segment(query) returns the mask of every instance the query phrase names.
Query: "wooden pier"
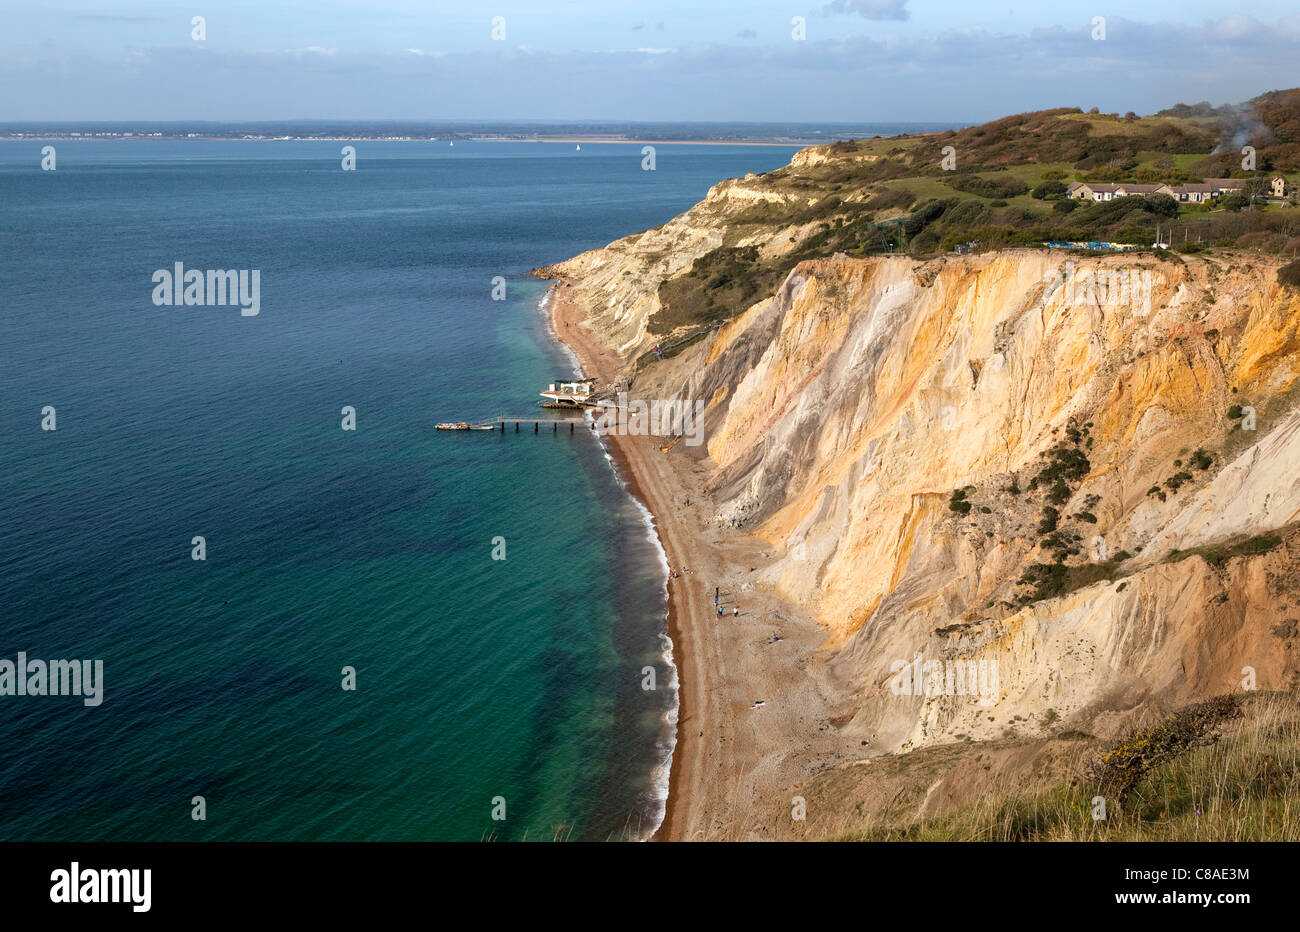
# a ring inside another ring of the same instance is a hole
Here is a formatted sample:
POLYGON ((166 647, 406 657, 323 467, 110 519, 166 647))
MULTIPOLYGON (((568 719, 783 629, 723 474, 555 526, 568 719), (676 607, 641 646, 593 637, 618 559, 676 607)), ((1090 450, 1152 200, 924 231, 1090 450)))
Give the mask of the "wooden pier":
POLYGON ((558 429, 561 424, 568 424, 570 434, 574 433, 576 425, 584 422, 583 418, 547 418, 499 416, 493 419, 500 427, 500 432, 505 433, 507 429, 507 424, 514 424, 514 432, 520 432, 521 424, 532 424, 534 428, 534 433, 540 433, 541 424, 551 424, 553 433, 559 433, 558 429))

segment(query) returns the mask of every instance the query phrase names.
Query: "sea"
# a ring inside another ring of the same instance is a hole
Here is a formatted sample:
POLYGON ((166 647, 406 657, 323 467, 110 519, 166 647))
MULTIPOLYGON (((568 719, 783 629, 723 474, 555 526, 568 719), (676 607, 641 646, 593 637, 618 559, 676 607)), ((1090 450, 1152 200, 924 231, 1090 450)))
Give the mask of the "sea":
POLYGON ((544 285, 528 272, 672 219, 723 179, 786 165, 794 147, 659 145, 649 172, 641 144, 138 140, 0 141, 0 840, 615 840, 647 838, 662 821, 674 734, 676 678, 665 621, 667 566, 647 511, 632 498, 598 438, 583 429, 438 432, 438 422, 546 415, 537 393, 575 367, 548 329, 544 285), (160 272, 241 270, 258 306, 176 303, 160 272), (37 660, 102 662, 100 697, 23 695, 37 660), (355 148, 355 170, 344 170, 345 144, 355 148))

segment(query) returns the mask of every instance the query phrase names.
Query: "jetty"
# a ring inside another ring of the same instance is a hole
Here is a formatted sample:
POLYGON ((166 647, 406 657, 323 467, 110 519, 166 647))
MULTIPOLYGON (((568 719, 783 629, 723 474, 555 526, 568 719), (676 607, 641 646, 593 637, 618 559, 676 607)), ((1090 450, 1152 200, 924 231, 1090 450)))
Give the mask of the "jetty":
POLYGON ((558 433, 560 424, 567 424, 569 433, 574 433, 576 425, 583 423, 584 419, 580 417, 554 417, 546 418, 500 416, 492 420, 493 426, 499 426, 500 432, 505 433, 509 424, 514 424, 514 432, 520 432, 521 425, 532 424, 534 433, 540 433, 541 425, 550 424, 552 428, 552 433, 558 433))
POLYGON ((523 425, 532 424, 534 433, 541 433, 543 425, 550 424, 552 433, 559 433, 560 425, 567 424, 569 433, 575 433, 576 425, 584 421, 582 412, 602 406, 610 406, 615 386, 604 392, 598 391, 596 379, 592 378, 558 379, 550 383, 547 389, 539 393, 545 400, 538 402, 538 407, 573 412, 569 414, 546 417, 530 415, 515 416, 501 415, 475 422, 461 421, 438 423, 437 430, 479 431, 497 431, 505 433, 509 424, 514 424, 514 432, 520 432, 523 425))

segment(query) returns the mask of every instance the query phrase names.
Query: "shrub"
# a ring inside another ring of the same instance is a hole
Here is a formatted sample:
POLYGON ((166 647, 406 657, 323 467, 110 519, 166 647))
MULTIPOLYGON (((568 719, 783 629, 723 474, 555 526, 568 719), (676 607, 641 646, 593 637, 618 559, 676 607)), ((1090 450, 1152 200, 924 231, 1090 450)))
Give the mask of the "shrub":
POLYGON ((1287 238, 1282 233, 1260 231, 1247 233, 1238 237, 1235 245, 1240 248, 1262 253, 1280 253, 1285 249, 1287 238))
POLYGON ((911 239, 909 243, 909 251, 914 254, 923 254, 932 252, 939 248, 940 244, 939 238, 933 230, 925 229, 911 239))
POLYGON ((950 510, 964 515, 969 514, 973 504, 966 500, 967 492, 965 489, 958 489, 953 491, 949 503, 950 510))
POLYGON ((1189 481, 1193 478, 1190 474, 1184 471, 1179 471, 1165 481, 1164 485, 1172 491, 1177 492, 1181 485, 1189 481))
POLYGON ((1153 194, 1142 199, 1143 205, 1149 212, 1168 217, 1177 217, 1179 210, 1179 204, 1172 196, 1165 194, 1153 194))
POLYGON ((1050 598, 1060 594, 1065 590, 1068 569, 1060 562, 1051 564, 1041 563, 1033 564, 1026 568, 1019 580, 1019 584, 1033 586, 1033 592, 1021 600, 1026 602, 1050 598))
POLYGON ((1052 533, 1057 529, 1059 518, 1059 514, 1058 509, 1048 506, 1043 509, 1043 516, 1040 520, 1038 526, 1038 532, 1044 535, 1052 533))
POLYGON ((1064 196, 1067 190, 1067 186, 1059 180, 1046 180, 1034 187, 1030 193, 1033 198, 1044 200, 1049 199, 1055 199, 1064 196))
POLYGON ((1213 741, 1218 724, 1240 714, 1240 697, 1222 696, 1181 709, 1163 723, 1133 733, 1114 743, 1099 757, 1089 762, 1085 773, 1103 795, 1111 795, 1121 803, 1125 801, 1147 773, 1159 765, 1196 747, 1213 741))
POLYGON ((1300 289, 1300 258, 1278 269, 1277 277, 1278 284, 1285 287, 1296 289, 1300 289))
POLYGON ((975 175, 958 175, 950 180, 949 184, 956 190, 982 197, 992 199, 1013 197, 1026 193, 1029 189, 1027 184, 1014 176, 985 178, 975 175))
POLYGON ((1048 460, 1048 464, 1029 481, 1031 490, 1048 482, 1055 482, 1058 478, 1076 482, 1086 476, 1091 467, 1087 456, 1081 451, 1064 443, 1059 443, 1044 453, 1043 457, 1048 460))
POLYGON ((901 188, 893 189, 886 189, 872 192, 868 200, 868 205, 871 210, 883 210, 910 207, 915 200, 915 195, 911 192, 901 188))

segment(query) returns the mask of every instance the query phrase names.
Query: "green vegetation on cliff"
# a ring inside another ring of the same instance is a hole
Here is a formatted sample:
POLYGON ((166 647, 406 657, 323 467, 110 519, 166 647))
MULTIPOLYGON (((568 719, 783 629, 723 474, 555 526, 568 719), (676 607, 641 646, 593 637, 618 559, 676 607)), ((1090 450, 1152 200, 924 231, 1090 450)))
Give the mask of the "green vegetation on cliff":
MULTIPOLYGON (((649 333, 659 335, 716 325, 770 294, 798 262, 843 253, 857 256, 903 252, 923 259, 953 251, 1035 246, 1054 241, 1131 243, 1148 250, 1158 237, 1182 250, 1226 248, 1293 256, 1300 254, 1300 209, 1235 195, 1207 205, 1180 203, 1167 195, 1133 196, 1098 202, 1064 199, 1068 181, 1181 184, 1207 177, 1241 177, 1250 181, 1250 193, 1262 192, 1272 174, 1300 171, 1300 89, 1267 93, 1234 109, 1182 105, 1148 118, 1061 109, 1014 115, 979 126, 932 135, 839 142, 747 182, 761 198, 727 217, 722 246, 696 259, 689 269, 659 285, 660 311, 649 320, 649 333), (1243 171, 1238 136, 1244 123, 1256 128, 1256 171, 1243 171)), ((1287 273, 1282 283, 1300 282, 1300 273, 1287 273)))

